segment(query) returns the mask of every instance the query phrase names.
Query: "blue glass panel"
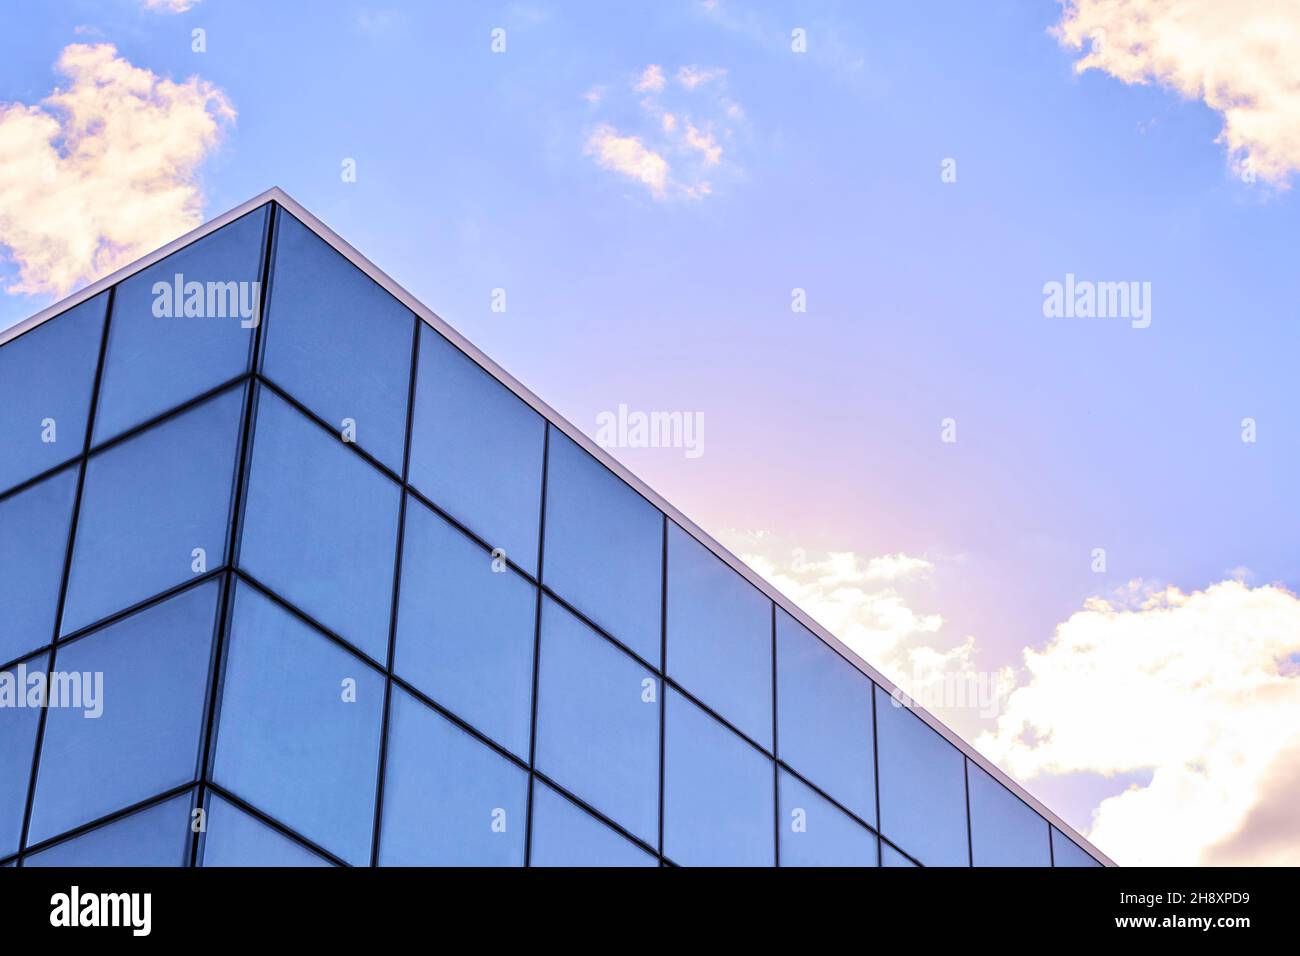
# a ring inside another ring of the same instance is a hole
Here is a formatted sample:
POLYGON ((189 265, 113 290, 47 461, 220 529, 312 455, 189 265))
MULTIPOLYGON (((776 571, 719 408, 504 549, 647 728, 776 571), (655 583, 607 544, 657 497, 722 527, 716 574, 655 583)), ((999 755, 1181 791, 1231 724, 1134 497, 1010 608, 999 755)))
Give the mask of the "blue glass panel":
POLYGON ((778 743, 781 759, 858 816, 872 823, 876 822, 873 741, 872 682, 784 610, 777 609, 777 677, 778 743))
POLYGON ((21 668, 16 667, 0 674, 0 857, 16 852, 19 844, 29 784, 39 713, 39 698, 29 698, 29 675, 46 672, 47 656, 43 654, 24 661, 21 668))
POLYGON ((0 348, 0 449, 0 491, 71 459, 83 451, 86 436, 87 420, 101 344, 107 293, 102 293, 48 321, 0 348))
POLYGON ((907 708, 896 704, 889 695, 880 690, 876 695, 877 744, 878 748, 881 832, 926 866, 965 866, 969 864, 963 754, 907 708))
POLYGON ((772 601, 681 528, 670 521, 668 534, 667 657, 668 675, 757 742, 772 749, 772 601))
POLYGON ((0 609, 0 664, 52 642, 78 472, 76 467, 68 468, 9 498, 0 501, 0 609))
POLYGON ((539 780, 534 785, 533 812, 530 865, 537 867, 629 867, 658 866, 657 859, 543 782, 539 780))
POLYGON ((564 599, 651 664, 659 664, 661 639, 662 515, 653 506, 558 430, 551 428, 548 460, 544 581, 564 599))
POLYGON ((1048 825, 1044 819, 984 770, 968 760, 967 765, 969 796, 972 858, 974 866, 1051 866, 1048 825))
POLYGON ((659 681, 651 673, 550 599, 543 600, 537 719, 536 767, 571 792, 648 843, 657 842, 659 751, 659 681))
POLYGON ((194 779, 199 759, 216 610, 220 593, 219 581, 211 580, 58 649, 54 664, 56 674, 79 675, 85 697, 79 706, 51 706, 48 710, 28 842, 42 841, 194 779))
POLYGON ((249 866, 264 867, 322 867, 331 865, 329 861, 216 794, 210 794, 205 832, 201 853, 201 865, 208 867, 249 866))
POLYGON ((198 568, 212 569, 224 564, 244 391, 242 387, 229 390, 178 417, 170 419, 92 458, 88 462, 61 633, 67 634, 194 577, 198 568), (204 551, 204 565, 196 565, 195 549, 204 551))
POLYGON ((877 838, 867 829, 799 780, 785 771, 780 771, 780 866, 785 867, 838 866, 849 867, 876 867, 878 862, 877 838))
POLYGON ((664 792, 664 854, 676 863, 689 866, 772 866, 774 861, 774 807, 773 762, 680 694, 669 692, 666 714, 664 792))
POLYGON ((95 445, 213 388, 247 370, 260 306, 259 278, 263 255, 263 238, 268 206, 261 207, 118 284, 115 292, 99 403, 93 432, 95 445))
POLYGON ((1101 863, 1060 832, 1056 827, 1052 826, 1050 835, 1054 866, 1059 867, 1101 867, 1101 863))
POLYGON ((237 588, 227 653, 213 773, 214 782, 353 865, 369 864, 385 682, 372 668, 241 581, 237 588))
POLYGON ((545 427, 543 419, 508 389, 434 331, 425 327, 421 331, 410 466, 410 483, 492 547, 504 549, 510 559, 531 574, 536 574, 545 427))
POLYGON ((490 553, 412 498, 408 501, 394 671, 414 686, 523 759, 527 759, 530 735, 533 659, 536 613, 536 588, 512 570, 493 571, 490 553))
POLYGON ((415 317, 407 308, 288 213, 282 212, 277 222, 272 282, 265 333, 263 369, 268 377, 340 431, 346 418, 355 423, 356 443, 398 474, 402 470, 415 317))
POLYGON ((265 388, 259 397, 254 447, 239 559, 240 566, 280 595, 378 661, 386 662, 400 495, 399 486, 265 388))
POLYGON ((881 848, 881 866, 886 867, 914 867, 918 866, 904 855, 888 845, 882 843, 881 848))
POLYGON ((188 865, 191 816, 191 794, 187 792, 94 829, 25 858, 24 867, 105 867, 112 866, 176 867, 188 865))
POLYGON ((391 705, 379 861, 384 866, 523 866, 526 827, 527 772, 495 752, 473 736, 399 688, 394 688, 391 705))

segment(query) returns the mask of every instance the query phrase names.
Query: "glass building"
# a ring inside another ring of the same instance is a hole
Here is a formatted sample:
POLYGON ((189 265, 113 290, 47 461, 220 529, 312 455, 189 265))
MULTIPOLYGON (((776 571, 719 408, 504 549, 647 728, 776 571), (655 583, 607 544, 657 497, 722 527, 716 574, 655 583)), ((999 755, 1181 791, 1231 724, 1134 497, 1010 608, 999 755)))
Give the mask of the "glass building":
POLYGON ((927 713, 894 704, 894 687, 280 191, 274 189, 0 336, 0 865, 413 865, 1096 866, 1109 861, 927 713))

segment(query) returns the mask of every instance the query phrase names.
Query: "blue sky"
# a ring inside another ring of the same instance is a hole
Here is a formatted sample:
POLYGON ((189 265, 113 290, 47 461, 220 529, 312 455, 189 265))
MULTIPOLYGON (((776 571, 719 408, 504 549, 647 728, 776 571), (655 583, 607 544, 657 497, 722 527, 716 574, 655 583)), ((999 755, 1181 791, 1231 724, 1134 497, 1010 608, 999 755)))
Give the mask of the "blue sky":
MULTIPOLYGON (((21 6, 0 38, 0 103, 36 107, 67 80, 54 67, 69 44, 113 44, 117 57, 160 77, 209 83, 234 110, 191 174, 206 219, 278 184, 576 424, 594 435, 597 414, 617 406, 694 411, 705 420, 705 454, 693 460, 676 449, 612 449, 660 493, 775 579, 897 680, 922 679, 917 649, 935 648, 948 666, 1010 676, 1018 692, 1050 691, 1052 677, 1026 671, 1023 650, 1046 648, 1065 621, 1120 650, 1087 663, 1147 673, 1232 668, 1297 698, 1283 665, 1261 678, 1256 660, 1295 660, 1300 578, 1300 423, 1296 422, 1297 205, 1287 164, 1295 130, 1261 108, 1244 147, 1220 136, 1226 121, 1186 75, 1289 30, 1229 41, 1200 0, 1188 8, 1207 22, 1184 41, 1160 38, 1170 56, 1130 84, 1131 57, 1074 69, 1083 54, 1048 32, 1065 21, 1107 16, 1092 0, 1065 8, 1056 2, 780 3, 578 3, 318 5, 207 0, 177 14, 120 0, 21 6), (1151 326, 1137 329, 1125 318, 1045 318, 1043 285, 1070 274, 1089 280, 1151 283, 1151 326), (601 161, 601 133, 661 154, 672 170, 663 194, 601 161), (1277 641, 1249 652, 1215 636, 1226 626, 1261 632, 1232 602, 1253 602, 1277 641), (714 164, 680 138, 687 122, 722 150, 714 164), (916 573, 870 571, 872 557, 913 558, 916 573), (832 554, 848 555, 848 584, 831 582, 832 554), (1240 163, 1255 156, 1269 175, 1245 182, 1240 163), (957 442, 939 440, 943 419, 955 419, 957 442), (648 66, 661 67, 663 90, 644 83, 648 66), (807 312, 790 310, 794 288, 806 290, 807 312), (507 311, 492 311, 492 290, 506 289, 507 311), (1242 419, 1255 419, 1257 441, 1242 441, 1242 419), (1096 596, 1113 600, 1107 613, 1084 611, 1096 596), (807 52, 790 49, 794 28, 805 30, 807 52), (956 160, 956 182, 941 181, 943 160, 956 160), (491 51, 493 28, 505 29, 505 52, 491 51), (1106 549, 1106 571, 1093 570, 1093 548, 1106 549), (690 88, 682 67, 711 73, 690 88), (194 29, 204 30, 206 52, 192 51, 194 29)), ((1016 726, 940 702, 934 708, 1018 775, 1117 858, 1166 858, 1173 840, 1133 849, 1163 796, 1152 783, 1233 733, 1216 726, 1108 763, 1084 745, 1032 748, 1016 726), (1098 802, 1132 784, 1145 791, 1097 820, 1098 802)), ((1219 841, 1246 827, 1295 741, 1278 738, 1250 756, 1250 780, 1195 778, 1209 813, 1226 789, 1253 788, 1219 841)), ((13 286, 20 271, 13 198, 0 201, 0 282, 13 286)), ((0 294, 0 328, 45 307, 52 294, 0 294)), ((1064 714, 1035 731, 1063 741, 1084 717, 1064 714)), ((1121 702, 1114 732, 1148 712, 1121 702)), ((1178 706, 1204 712, 1195 678, 1178 706)), ((1213 701, 1230 723, 1237 707, 1227 695, 1213 701)), ((1126 24, 1103 22, 1123 51, 1126 24)), ((1252 0, 1241 19, 1273 14, 1252 0)), ((1099 683, 1094 706, 1115 705, 1099 683)))

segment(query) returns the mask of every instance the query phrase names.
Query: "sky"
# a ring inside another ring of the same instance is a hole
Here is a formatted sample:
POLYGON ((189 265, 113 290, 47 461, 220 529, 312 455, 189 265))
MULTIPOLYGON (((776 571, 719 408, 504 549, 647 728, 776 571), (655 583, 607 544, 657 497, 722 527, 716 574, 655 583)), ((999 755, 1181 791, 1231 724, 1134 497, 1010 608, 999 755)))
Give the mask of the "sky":
POLYGON ((62 0, 39 5, 0 0, 0 329, 272 186, 280 186, 590 436, 611 412, 681 412, 698 427, 693 447, 611 447, 610 452, 1121 863, 1300 863, 1300 817, 1288 810, 1300 785, 1300 421, 1297 417, 1297 174, 1300 170, 1300 9, 1285 0, 1009 0, 890 3, 772 2, 257 3, 240 0, 62 0))

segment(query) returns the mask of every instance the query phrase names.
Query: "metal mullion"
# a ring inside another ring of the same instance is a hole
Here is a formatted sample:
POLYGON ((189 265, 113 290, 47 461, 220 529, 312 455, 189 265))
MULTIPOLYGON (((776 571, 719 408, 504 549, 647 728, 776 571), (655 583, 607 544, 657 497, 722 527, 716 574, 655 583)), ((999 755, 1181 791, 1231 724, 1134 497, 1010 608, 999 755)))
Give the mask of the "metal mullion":
POLYGON ((90 832, 115 823, 138 812, 149 809, 196 788, 197 784, 196 780, 191 780, 84 823, 26 848, 24 857, 36 854, 52 847, 66 843, 90 832))
MULTIPOLYGON (((275 394, 312 423, 325 431, 336 441, 340 441, 339 431, 309 407, 263 373, 259 372, 256 377, 263 386, 275 394)), ((343 445, 393 481, 405 487, 404 478, 381 461, 373 454, 354 442, 341 441, 343 445)))
POLYGON ((76 532, 83 493, 89 453, 97 410, 115 299, 116 286, 108 290, 100 345, 79 466, 77 483, 69 525, 52 638, 47 663, 47 694, 38 715, 31 767, 18 846, 19 857, 17 866, 21 867, 29 832, 39 765, 48 713, 48 688, 51 684, 65 605, 76 532))
POLYGON ((76 466, 81 459, 82 455, 78 453, 67 460, 19 482, 0 492, 0 504, 5 501, 22 493, 65 470, 76 466))
POLYGON ((963 754, 964 797, 966 817, 967 831, 968 865, 973 867, 973 846, 970 801, 969 770, 970 759, 963 754))
POLYGON ((352 867, 349 863, 244 799, 217 783, 209 781, 206 786, 208 791, 220 797, 245 813, 284 836, 296 842, 306 849, 319 855, 338 867, 352 867))
POLYGON ((658 824, 658 839, 657 856, 662 867, 664 859, 664 829, 666 758, 667 656, 667 603, 668 581, 668 516, 661 513, 661 627, 659 683, 659 723, 658 824))
POLYGON ((814 782, 787 763, 778 759, 777 764, 780 770, 784 772, 806 787, 842 813, 875 835, 879 836, 879 831, 872 824, 839 801, 814 782))
MULTIPOLYGON (((871 701, 873 766, 875 809, 875 825, 880 841, 884 840, 880 809, 880 782, 878 736, 878 718, 877 695, 879 691, 878 685, 872 680, 871 701)), ((883 841, 878 843, 878 866, 883 866, 883 841)))
POLYGON ((621 824, 589 803, 567 788, 557 782, 543 771, 537 770, 532 774, 537 780, 554 790, 589 815, 627 839, 656 859, 661 861, 662 857, 651 843, 633 833, 621 824))
POLYGON ((659 665, 649 662, 590 618, 582 611, 572 604, 564 597, 543 583, 541 590, 556 603, 601 637, 613 645, 636 662, 640 666, 654 674, 662 673, 659 665))
MULTIPOLYGON (((489 553, 494 550, 494 546, 483 538, 472 529, 463 524, 453 515, 448 512, 412 485, 406 484, 406 491, 411 498, 431 511, 442 520, 489 553)), ((533 575, 515 562, 506 554, 504 560, 508 568, 522 578, 533 587, 537 587, 539 582, 533 575)))
POLYGON ((408 397, 394 564, 390 619, 385 672, 385 688, 382 708, 380 745, 377 772, 370 867, 379 866, 379 856, 390 716, 394 679, 394 660, 399 607, 407 505, 409 493, 408 484, 414 417, 421 330, 418 317, 412 316, 414 322, 408 386, 408 397))
POLYGON ((771 609, 771 636, 772 732, 774 822, 774 867, 780 867, 780 840, 781 824, 780 787, 779 783, 782 764, 779 757, 778 738, 778 688, 777 665, 776 616, 776 602, 769 602, 771 609))
MULTIPOLYGON (((212 748, 223 683, 223 667, 228 631, 233 624, 232 610, 235 592, 235 575, 241 538, 244 495, 249 478, 255 417, 260 394, 255 376, 269 297, 272 262, 278 218, 278 205, 272 201, 267 211, 261 267, 258 321, 250 345, 239 436, 240 449, 237 458, 228 510, 228 530, 224 563, 227 568, 211 646, 210 671, 204 710, 204 730, 197 772, 198 785, 195 795, 195 808, 201 811, 205 835, 207 823, 206 797, 211 770, 212 748)), ((189 867, 197 867, 200 836, 191 825, 189 867)))
POLYGON ((546 421, 544 425, 543 458, 541 473, 541 491, 539 505, 539 526, 537 568, 537 586, 535 590, 535 616, 530 713, 530 736, 528 762, 528 779, 526 799, 525 867, 531 866, 534 795, 536 775, 537 720, 540 672, 540 654, 542 611, 545 596, 542 584, 545 541, 547 490, 549 465, 550 423, 546 421))

